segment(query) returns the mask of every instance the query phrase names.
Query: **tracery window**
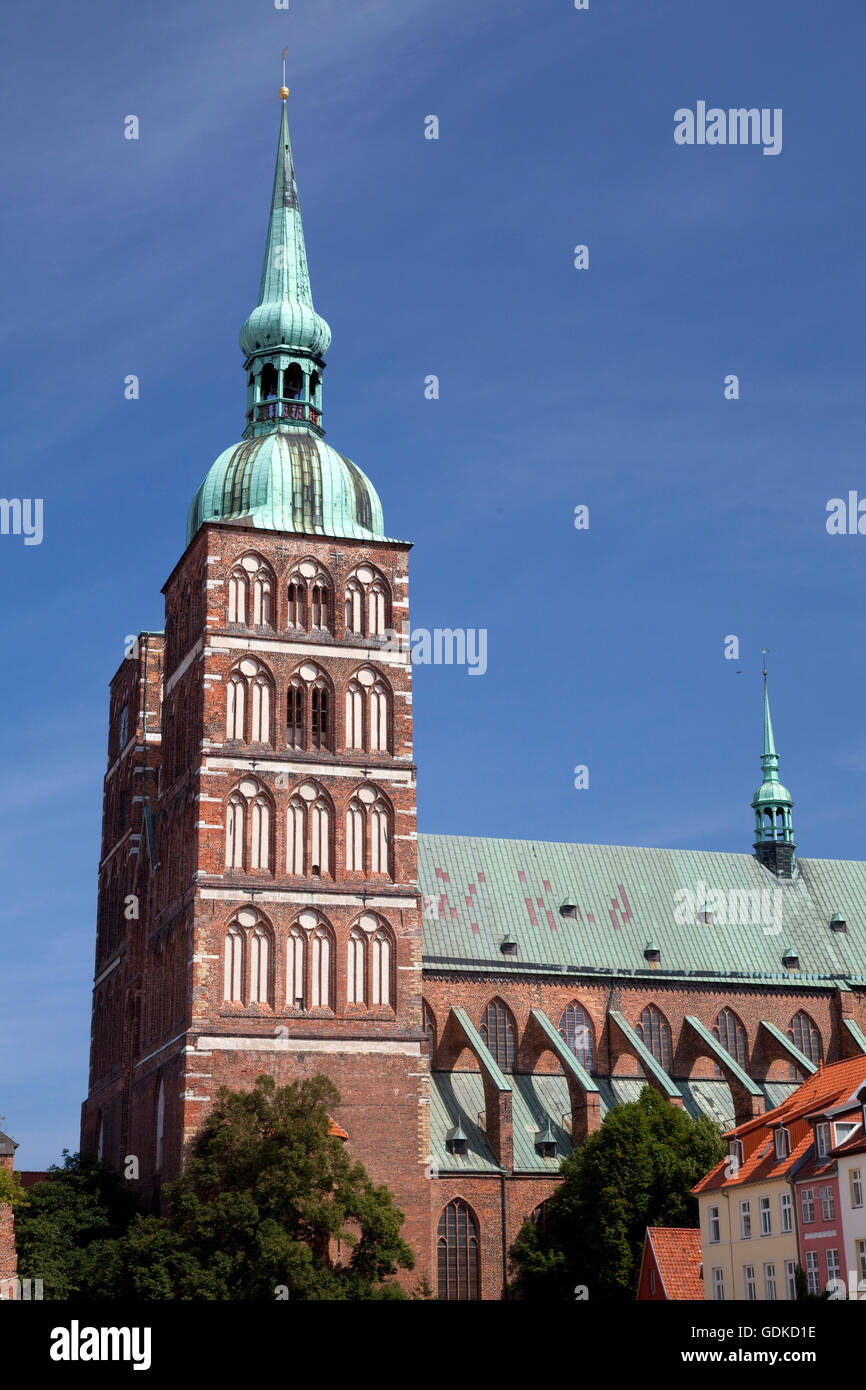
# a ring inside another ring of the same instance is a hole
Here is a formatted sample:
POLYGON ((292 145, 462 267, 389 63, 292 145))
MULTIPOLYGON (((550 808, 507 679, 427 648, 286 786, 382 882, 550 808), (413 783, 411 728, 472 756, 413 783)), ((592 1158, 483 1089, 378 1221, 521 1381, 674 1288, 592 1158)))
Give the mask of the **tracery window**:
POLYGON ((270 626, 272 622, 272 609, 274 586, 273 571, 259 556, 251 553, 240 558, 233 567, 228 578, 227 622, 257 626, 270 626))
POLYGON ((225 868, 230 869, 260 871, 270 871, 272 863, 272 810, 269 796, 257 781, 247 777, 230 794, 226 808, 225 868))
POLYGON ((655 1005, 647 1005, 642 1011, 636 1027, 637 1035, 649 1049, 657 1062, 667 1071, 671 1063, 671 1033, 667 1021, 655 1005))
POLYGON ((580 1004, 576 1001, 569 1004, 561 1016, 559 1022, 559 1032, 577 1059, 586 1070, 591 1072, 594 1064, 594 1031, 590 1017, 580 1004))
POLYGON ((516 1030, 514 1016, 502 1000, 496 999, 488 1004, 482 1017, 480 1033, 483 1041, 502 1070, 511 1072, 514 1066, 516 1042, 516 1030))
POLYGON ((223 1002, 244 1005, 256 1004, 273 1005, 272 938, 271 928, 254 908, 241 908, 226 930, 223 958, 223 1002))
MULTIPOLYGON (((747 1037, 744 1025, 736 1013, 728 1007, 724 1007, 718 1014, 713 1025, 712 1032, 721 1045, 742 1068, 747 1067, 747 1037)), ((722 1076, 722 1069, 716 1064, 716 1076, 722 1076)))
POLYGON ((473 1212, 461 1199, 454 1199, 444 1209, 439 1219, 437 1235, 438 1275, 438 1299, 451 1301, 476 1300, 480 1298, 480 1271, 478 1225, 473 1212))
POLYGON ((347 633, 370 636, 383 636, 390 627, 391 613, 391 596, 390 589, 382 574, 369 565, 360 565, 348 579, 345 588, 344 619, 347 633))

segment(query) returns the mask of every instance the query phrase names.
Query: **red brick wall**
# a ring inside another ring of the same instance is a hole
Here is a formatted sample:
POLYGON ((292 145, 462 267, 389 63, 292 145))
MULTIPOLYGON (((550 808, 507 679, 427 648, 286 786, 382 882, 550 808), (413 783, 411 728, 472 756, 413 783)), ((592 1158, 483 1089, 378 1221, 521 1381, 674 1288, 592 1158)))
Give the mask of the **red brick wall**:
MULTIPOLYGON (((17 1256, 14 1243, 14 1222, 12 1208, 6 1205, 0 1205, 0 1285, 4 1281, 16 1278, 17 1274, 17 1256)), ((0 1168, 12 1172, 14 1160, 12 1155, 0 1155, 0 1168)))

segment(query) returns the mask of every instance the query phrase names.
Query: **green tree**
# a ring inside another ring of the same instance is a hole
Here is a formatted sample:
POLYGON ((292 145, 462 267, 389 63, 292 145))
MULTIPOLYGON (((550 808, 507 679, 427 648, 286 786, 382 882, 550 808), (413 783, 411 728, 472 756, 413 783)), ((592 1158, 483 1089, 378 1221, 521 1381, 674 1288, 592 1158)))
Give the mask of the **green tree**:
POLYGON ((510 1291, 523 1299, 572 1300, 576 1286, 586 1285, 590 1299, 613 1301, 634 1299, 646 1226, 697 1227, 697 1203, 689 1191, 725 1154, 718 1126, 707 1118, 692 1120, 681 1108, 672 1106, 652 1088, 645 1087, 637 1102, 609 1111, 600 1129, 563 1161, 562 1182, 545 1206, 543 1223, 525 1223, 510 1252, 517 1271, 510 1291))
POLYGON ((66 1299, 76 1296, 92 1296, 104 1286, 102 1265, 106 1251, 125 1233, 138 1208, 134 1195, 109 1168, 63 1150, 63 1164, 50 1166, 47 1179, 27 1190, 27 1204, 16 1211, 15 1241, 18 1253, 20 1278, 42 1279, 45 1299, 66 1299))
POLYGON ((287 1297, 293 1300, 400 1299, 407 1295, 392 1279, 400 1268, 413 1268, 413 1254, 399 1233, 404 1218, 386 1187, 373 1185, 362 1165, 351 1161, 341 1140, 331 1134, 328 1110, 340 1101, 333 1083, 321 1076, 278 1089, 272 1077, 262 1076, 249 1093, 220 1089, 215 1106, 195 1140, 183 1176, 167 1190, 166 1218, 139 1217, 113 1251, 106 1279, 114 1282, 115 1297, 265 1300, 287 1297))

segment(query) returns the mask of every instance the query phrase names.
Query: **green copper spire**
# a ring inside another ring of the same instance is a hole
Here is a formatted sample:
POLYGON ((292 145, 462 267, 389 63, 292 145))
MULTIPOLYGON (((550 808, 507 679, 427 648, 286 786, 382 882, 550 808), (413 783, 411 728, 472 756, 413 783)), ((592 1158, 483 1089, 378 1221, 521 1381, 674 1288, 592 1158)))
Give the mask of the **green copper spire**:
POLYGON ((240 338, 247 375, 247 423, 241 441, 221 452, 194 497, 187 521, 187 543, 207 521, 226 521, 269 530, 357 539, 385 539, 381 504, 373 484, 355 464, 324 441, 321 399, 325 352, 331 341, 330 328, 313 306, 285 103, 289 91, 283 86, 279 141, 258 303, 242 327, 240 338))
POLYGON ((279 140, 265 253, 259 292, 259 302, 246 321, 240 333, 240 346, 248 359, 281 347, 313 359, 320 358, 331 344, 330 326, 314 311, 286 111, 286 102, 283 98, 279 140))
POLYGON ((755 812, 756 822, 756 837, 755 848, 758 859, 780 877, 791 877, 794 847, 791 811, 794 804, 790 792, 779 780, 778 761, 775 745, 768 692, 766 668, 763 672, 763 704, 764 726, 763 751, 761 759, 763 780, 755 793, 751 804, 755 812))

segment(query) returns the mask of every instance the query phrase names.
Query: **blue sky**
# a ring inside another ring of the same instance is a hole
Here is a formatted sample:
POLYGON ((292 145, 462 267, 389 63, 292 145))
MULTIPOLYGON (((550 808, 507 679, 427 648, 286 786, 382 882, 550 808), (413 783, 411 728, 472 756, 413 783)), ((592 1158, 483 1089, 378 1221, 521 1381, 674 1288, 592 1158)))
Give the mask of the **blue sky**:
POLYGON ((760 647, 768 646, 777 741, 803 856, 863 857, 866 536, 827 536, 826 500, 866 486, 863 452, 863 6, 857 3, 595 0, 581 13, 567 0, 292 0, 288 12, 260 3, 49 6, 42 1, 7 14, 3 160, 3 495, 44 498, 43 544, 0 535, 5 601, 0 630, 4 663, 0 1106, 23 1168, 40 1168, 77 1145, 79 1104, 85 1096, 107 690, 127 633, 164 625, 160 588, 182 551, 187 504, 211 462, 243 430, 244 384, 236 333, 256 299, 279 119, 280 47, 289 43, 289 111, 315 303, 334 329, 324 393, 328 440, 371 475, 383 501, 387 534, 412 540, 412 626, 488 629, 488 672, 416 667, 416 751, 422 831, 749 851, 760 750, 760 647), (783 149, 675 146, 674 110, 697 104, 783 108, 783 149), (742 660, 723 660, 725 634, 740 637, 742 660), (140 376, 141 400, 123 399, 125 374, 140 376), (123 140, 125 115, 140 117, 140 141, 123 140), (723 399, 726 374, 740 376, 740 400, 723 399), (589 245, 590 270, 573 269, 577 243, 589 245), (572 788, 577 763, 589 765, 590 789, 572 788), (424 378, 440 376, 440 400, 424 400, 424 378), (575 505, 590 506, 589 530, 573 528, 575 505), (426 115, 440 117, 440 140, 424 140, 426 115))

